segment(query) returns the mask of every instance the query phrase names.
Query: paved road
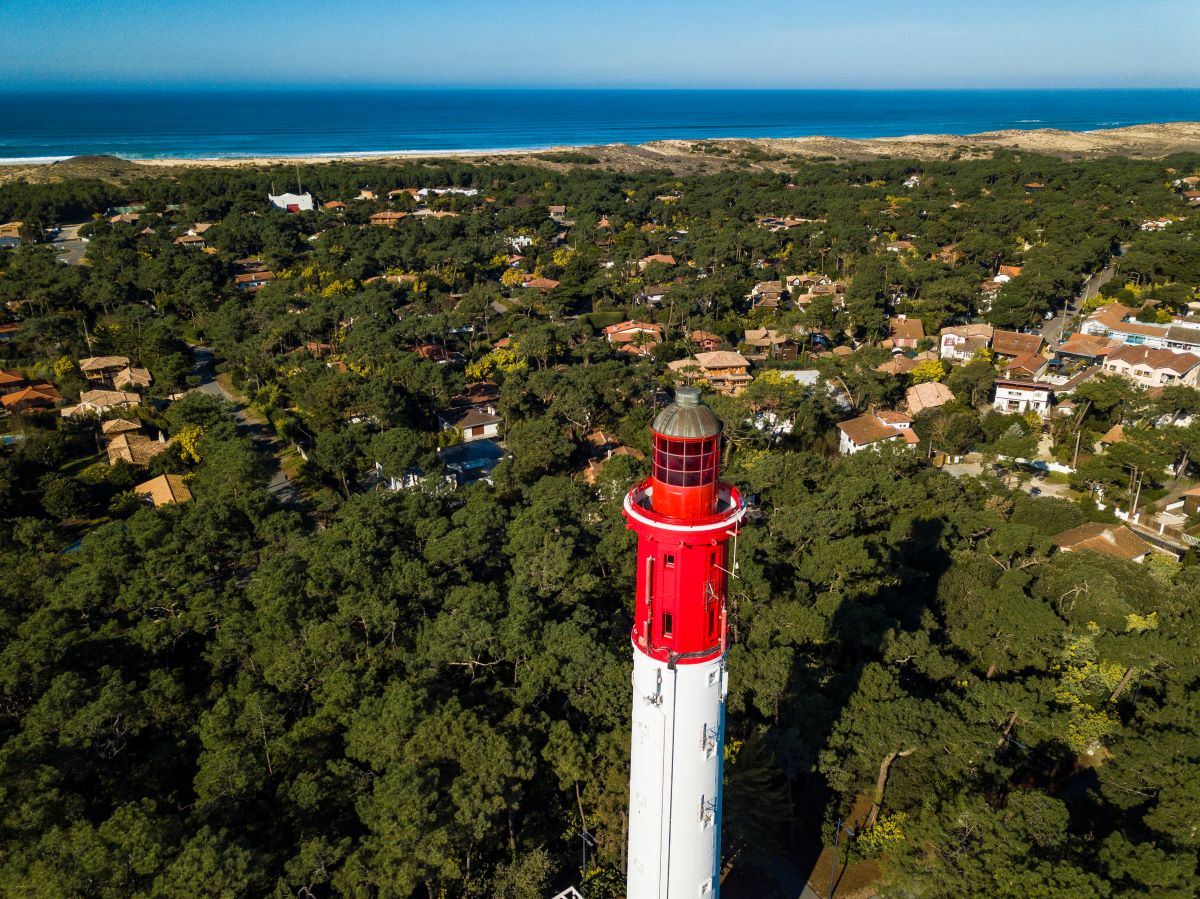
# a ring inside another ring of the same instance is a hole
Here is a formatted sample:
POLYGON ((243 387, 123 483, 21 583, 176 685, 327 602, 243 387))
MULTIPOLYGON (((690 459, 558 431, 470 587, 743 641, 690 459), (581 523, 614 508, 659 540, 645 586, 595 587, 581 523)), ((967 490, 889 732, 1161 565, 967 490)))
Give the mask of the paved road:
POLYGON ((1073 300, 1057 313, 1052 320, 1045 322, 1040 332, 1051 348, 1057 346, 1063 333, 1074 316, 1082 307, 1083 303, 1097 295, 1101 287, 1115 276, 1117 256, 1105 268, 1089 277, 1073 300))
POLYGON ((299 491, 285 476, 277 456, 282 447, 269 425, 251 418, 242 404, 225 390, 214 378, 214 356, 206 346, 192 346, 193 363, 192 372, 200 378, 201 384, 194 390, 229 402, 233 407, 233 414, 240 432, 250 437, 256 448, 270 458, 273 466, 273 473, 266 489, 283 504, 289 506, 299 506, 301 502, 299 491))
POLYGON ((82 264, 87 246, 79 236, 79 231, 86 223, 81 223, 64 225, 52 242, 57 254, 56 258, 58 262, 70 265, 82 264))

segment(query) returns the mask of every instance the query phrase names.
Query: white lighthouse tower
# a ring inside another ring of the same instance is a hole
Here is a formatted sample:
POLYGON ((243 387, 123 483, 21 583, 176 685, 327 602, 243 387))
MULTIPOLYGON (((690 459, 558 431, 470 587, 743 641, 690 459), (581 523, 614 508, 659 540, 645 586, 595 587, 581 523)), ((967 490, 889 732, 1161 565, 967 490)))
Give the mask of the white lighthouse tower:
POLYGON ((654 448, 651 477, 631 489, 623 504, 629 527, 638 533, 637 591, 633 627, 633 690, 627 899, 714 899, 719 893, 723 753, 726 693, 726 589, 730 565, 727 542, 734 536, 745 509, 736 489, 718 480, 722 423, 700 402, 697 388, 680 387, 673 404, 661 412, 652 425, 654 448))

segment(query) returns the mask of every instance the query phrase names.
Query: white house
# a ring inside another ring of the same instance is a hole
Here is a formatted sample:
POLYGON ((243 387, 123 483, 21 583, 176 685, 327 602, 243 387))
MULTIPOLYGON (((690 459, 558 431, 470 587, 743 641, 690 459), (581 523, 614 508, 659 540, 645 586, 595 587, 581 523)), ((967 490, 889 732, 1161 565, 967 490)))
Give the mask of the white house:
POLYGON ((1053 400, 1053 385, 1037 382, 1012 379, 997 379, 995 383, 995 394, 993 408, 1000 412, 1023 414, 1032 409, 1043 417, 1048 416, 1053 400))
POLYGON ((503 420, 496 413, 495 407, 490 405, 474 406, 464 409, 453 409, 438 414, 443 430, 456 430, 460 432, 464 443, 499 437, 503 420))
POLYGON ((878 446, 887 441, 900 441, 905 445, 911 447, 919 443, 919 438, 912 429, 912 417, 904 413, 889 411, 870 412, 860 417, 837 424, 840 431, 839 451, 843 455, 851 455, 873 446, 878 446))
POLYGON ((966 325, 942 328, 940 332, 939 349, 941 358, 953 361, 968 361, 980 350, 990 346, 995 331, 990 324, 968 324, 966 325))
POLYGON ((280 195, 267 194, 272 205, 289 212, 311 211, 314 207, 312 195, 306 192, 297 194, 293 193, 284 193, 280 195))

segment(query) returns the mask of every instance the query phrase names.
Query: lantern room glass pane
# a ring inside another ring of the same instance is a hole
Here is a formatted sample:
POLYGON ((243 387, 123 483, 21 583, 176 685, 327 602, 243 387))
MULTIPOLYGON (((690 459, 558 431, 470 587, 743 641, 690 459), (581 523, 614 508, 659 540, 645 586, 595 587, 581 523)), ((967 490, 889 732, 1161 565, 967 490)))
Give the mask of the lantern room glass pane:
POLYGON ((691 487, 706 485, 716 481, 719 458, 719 437, 715 436, 701 440, 687 441, 658 436, 655 440, 653 460, 653 475, 658 481, 671 486, 691 487))

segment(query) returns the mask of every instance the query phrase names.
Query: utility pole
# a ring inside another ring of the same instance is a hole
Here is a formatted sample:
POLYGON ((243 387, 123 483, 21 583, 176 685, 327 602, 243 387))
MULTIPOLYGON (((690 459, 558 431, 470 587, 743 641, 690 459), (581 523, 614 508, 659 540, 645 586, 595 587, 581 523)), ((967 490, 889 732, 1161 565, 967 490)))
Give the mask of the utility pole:
POLYGON ((838 850, 840 835, 843 829, 851 839, 856 836, 855 832, 848 828, 844 827, 844 819, 839 819, 835 833, 835 841, 833 849, 831 873, 828 894, 828 899, 833 899, 836 880, 838 850))

